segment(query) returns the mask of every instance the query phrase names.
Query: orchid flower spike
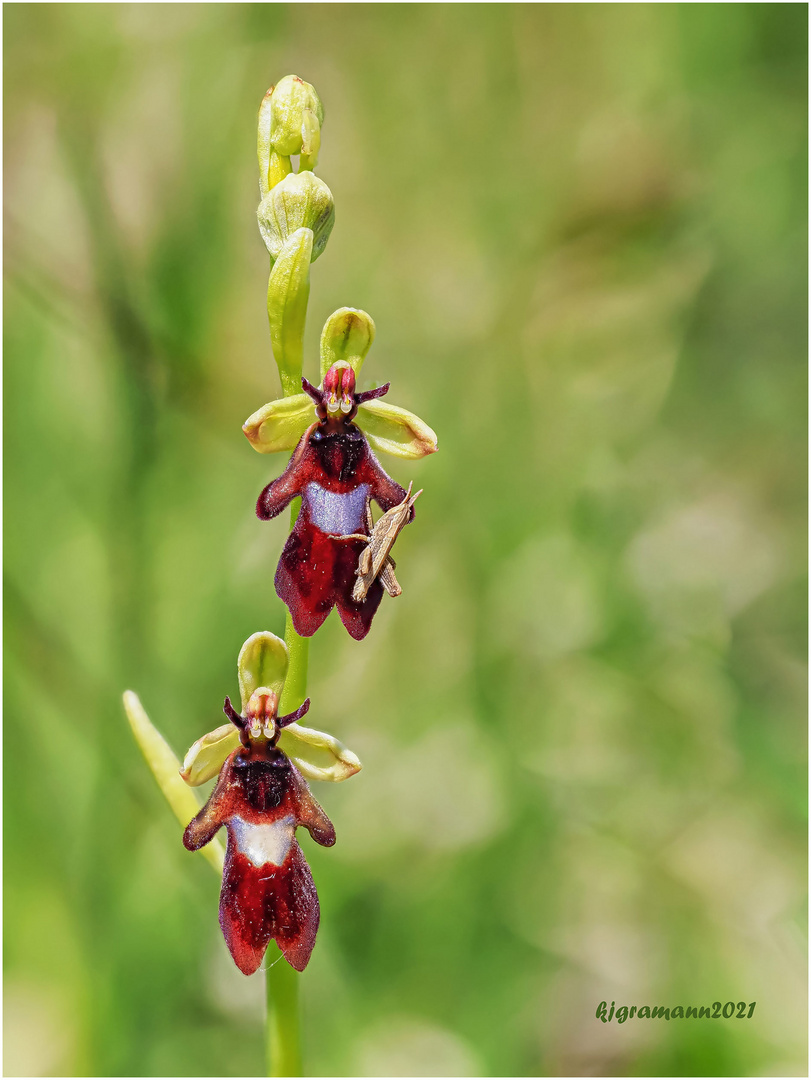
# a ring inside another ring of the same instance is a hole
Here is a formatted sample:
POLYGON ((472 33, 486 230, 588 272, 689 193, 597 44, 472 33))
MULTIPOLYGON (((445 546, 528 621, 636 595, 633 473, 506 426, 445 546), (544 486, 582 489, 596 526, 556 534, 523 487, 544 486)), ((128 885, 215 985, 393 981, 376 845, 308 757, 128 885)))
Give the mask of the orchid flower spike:
POLYGON ((357 758, 332 737, 297 724, 309 709, 309 698, 293 712, 281 717, 277 714, 289 663, 286 644, 270 632, 253 634, 244 644, 237 661, 242 710, 237 711, 226 696, 224 710, 229 722, 197 740, 187 755, 180 774, 188 784, 199 785, 219 773, 218 781, 207 803, 186 827, 182 841, 193 852, 210 843, 222 826, 228 831, 220 904, 220 924, 234 962, 247 975, 259 968, 270 940, 274 939, 288 962, 300 972, 307 964, 314 945, 320 917, 319 902, 312 875, 294 833, 303 825, 317 843, 330 848, 335 842, 335 828, 312 795, 305 779, 344 780, 362 768, 357 758))

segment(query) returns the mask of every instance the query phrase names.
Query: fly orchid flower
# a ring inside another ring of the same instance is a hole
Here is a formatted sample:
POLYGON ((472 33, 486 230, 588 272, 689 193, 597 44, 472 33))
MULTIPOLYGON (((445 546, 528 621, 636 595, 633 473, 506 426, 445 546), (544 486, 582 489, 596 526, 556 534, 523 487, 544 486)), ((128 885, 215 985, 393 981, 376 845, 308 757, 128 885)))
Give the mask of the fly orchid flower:
POLYGON ((296 496, 302 497, 301 510, 282 553, 275 577, 276 592, 289 608, 296 633, 308 638, 321 626, 334 605, 351 637, 359 640, 367 634, 385 588, 394 596, 400 593, 387 556, 390 541, 379 574, 358 593, 355 588, 361 562, 375 528, 369 504, 373 499, 384 512, 407 503, 400 527, 413 519, 413 498, 383 470, 372 449, 380 450, 398 457, 415 459, 437 451, 437 436, 418 416, 380 400, 388 391, 389 385, 357 393, 356 384, 364 359, 374 339, 374 321, 364 312, 344 307, 328 318, 321 337, 321 387, 301 379, 304 393, 269 402, 248 419, 242 428, 255 449, 264 454, 296 448, 284 473, 261 492, 255 512, 263 521, 277 516, 296 496), (317 418, 312 423, 312 404, 317 418))
POLYGON ((220 773, 209 800, 184 830, 183 844, 193 852, 208 844, 224 824, 228 832, 220 902, 219 922, 234 962, 244 974, 251 974, 259 968, 270 940, 274 938, 289 964, 300 971, 306 967, 314 945, 320 917, 319 901, 312 876, 294 832, 303 825, 317 843, 330 848, 335 842, 335 828, 312 795, 304 778, 342 781, 361 769, 357 758, 332 737, 297 724, 309 709, 309 698, 290 715, 277 715, 288 667, 288 654, 284 641, 264 631, 249 638, 239 654, 238 669, 242 712, 236 712, 227 696, 223 708, 230 722, 201 738, 191 747, 180 773, 189 785, 198 785, 220 773))

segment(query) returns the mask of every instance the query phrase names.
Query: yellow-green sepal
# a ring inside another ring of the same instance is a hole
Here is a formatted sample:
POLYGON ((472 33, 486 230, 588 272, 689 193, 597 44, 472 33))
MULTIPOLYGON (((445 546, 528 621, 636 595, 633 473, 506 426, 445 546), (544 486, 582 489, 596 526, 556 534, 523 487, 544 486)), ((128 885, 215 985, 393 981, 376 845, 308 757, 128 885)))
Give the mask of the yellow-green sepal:
MULTIPOLYGON (((181 777, 179 760, 164 738, 151 722, 136 694, 127 690, 123 696, 124 708, 135 739, 163 794, 184 829, 201 808, 201 804, 181 777)), ((222 844, 216 837, 200 852, 218 873, 222 873, 225 852, 222 844)))
POLYGON ((375 338, 375 324, 370 315, 364 311, 348 307, 344 307, 335 311, 327 320, 322 331, 320 343, 321 373, 322 382, 330 367, 339 362, 346 362, 351 366, 357 379, 364 360, 375 338))
POLYGON ((270 87, 262 101, 258 115, 257 142, 257 154, 259 170, 261 198, 265 196, 269 189, 268 177, 270 157, 273 152, 270 136, 272 121, 272 96, 274 87, 270 87))
POLYGON ((425 422, 409 411, 381 400, 372 400, 359 406, 356 421, 366 436, 373 449, 401 458, 417 459, 437 451, 437 435, 425 422))
MULTIPOLYGON (((339 782, 357 773, 362 767, 356 755, 335 738, 322 732, 293 723, 287 726, 281 733, 278 744, 307 780, 339 782)), ((197 740, 186 755, 180 775, 189 787, 198 786, 217 776, 229 755, 239 746, 239 731, 231 724, 225 724, 197 740)))
POLYGON ((292 396, 272 401, 263 406, 249 417, 243 425, 243 431, 253 447, 260 453, 272 453, 294 449, 306 429, 314 420, 314 407, 312 399, 307 394, 297 394, 292 396))
POLYGON ((340 782, 357 773, 362 767, 358 757, 334 737, 316 730, 293 723, 282 729, 277 745, 293 762, 307 780, 340 782))
POLYGON ((258 118, 257 152, 260 178, 260 194, 262 198, 278 183, 293 170, 289 156, 281 155, 273 148, 270 137, 273 110, 272 99, 274 89, 272 86, 265 96, 260 107, 258 118))
POLYGON ((248 638, 241 648, 238 659, 238 677, 243 715, 254 692, 261 688, 266 688, 274 692, 279 700, 282 693, 288 669, 289 660, 287 647, 284 641, 270 632, 256 632, 248 638))
POLYGON ((279 372, 283 390, 287 397, 300 393, 303 359, 303 337, 310 286, 310 266, 314 233, 308 228, 301 228, 292 234, 282 249, 271 270, 268 283, 268 297, 267 304, 272 348, 279 372))
POLYGON ((191 787, 199 786, 218 775, 227 758, 239 745, 239 732, 233 724, 227 723, 202 736, 191 746, 184 759, 182 767, 179 771, 182 779, 191 787))

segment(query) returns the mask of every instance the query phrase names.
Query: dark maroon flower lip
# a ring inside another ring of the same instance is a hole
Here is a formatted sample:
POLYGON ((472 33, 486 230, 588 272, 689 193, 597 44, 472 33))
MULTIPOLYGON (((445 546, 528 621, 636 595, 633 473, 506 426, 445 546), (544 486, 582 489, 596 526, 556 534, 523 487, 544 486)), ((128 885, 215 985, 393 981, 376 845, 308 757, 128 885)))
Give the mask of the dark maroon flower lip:
POLYGON ((320 917, 319 902, 313 878, 295 835, 297 827, 304 826, 317 843, 330 848, 335 842, 335 828, 312 795, 304 779, 286 755, 269 741, 252 742, 249 752, 242 746, 228 756, 209 800, 188 825, 183 836, 184 847, 194 852, 210 842, 222 826, 227 827, 227 845, 220 899, 219 922, 232 957, 242 973, 251 974, 259 968, 270 940, 275 939, 287 961, 300 972, 306 967, 315 943, 320 917))
MULTIPOLYGON (((256 515, 265 521, 276 516, 296 497, 301 496, 301 509, 282 552, 274 579, 277 593, 289 609, 296 632, 303 637, 313 636, 335 606, 350 636, 358 640, 366 636, 385 589, 379 577, 370 582, 362 598, 353 597, 364 541, 373 528, 370 500, 374 500, 385 513, 405 500, 407 492, 383 470, 361 430, 350 420, 356 407, 352 369, 333 366, 322 390, 305 383, 325 418, 311 425, 302 436, 284 473, 263 490, 257 502, 256 515)), ((368 392, 380 396, 388 386, 368 392)))

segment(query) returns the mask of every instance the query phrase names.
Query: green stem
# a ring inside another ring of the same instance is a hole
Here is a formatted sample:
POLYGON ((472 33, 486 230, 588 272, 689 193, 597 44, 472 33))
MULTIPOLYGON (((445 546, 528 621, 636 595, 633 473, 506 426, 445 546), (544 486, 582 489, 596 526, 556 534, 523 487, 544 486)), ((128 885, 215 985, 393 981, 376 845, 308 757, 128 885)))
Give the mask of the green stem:
MULTIPOLYGON (((309 640, 298 635, 293 626, 289 611, 286 616, 284 639, 288 649, 289 661, 288 672, 278 711, 283 715, 293 711, 301 705, 307 696, 306 692, 308 668, 309 640)), ((297 510, 293 510, 291 528, 295 522, 297 510)))
POLYGON ((302 1077, 302 1071, 298 997, 299 974, 284 959, 275 942, 271 942, 265 956, 267 1005, 266 1044, 268 1077, 302 1077))
MULTIPOLYGON (((265 957, 267 1006, 266 1042, 268 1077, 302 1077, 301 1043, 298 1001, 298 986, 299 974, 282 957, 274 942, 265 957)), ((289 611, 286 617, 285 638, 289 656, 289 666, 280 704, 280 713, 294 711, 306 698, 309 640, 298 635, 293 627, 289 611)), ((291 512, 291 528, 295 521, 298 510, 296 506, 291 512)))
MULTIPOLYGON (((299 1013, 299 974, 283 959, 277 946, 273 942, 265 957, 267 1014, 266 1033, 267 1075, 271 1077, 302 1077, 301 1039, 299 1013)), ((294 711, 305 700, 307 683, 309 639, 297 635, 288 611, 285 626, 285 642, 288 648, 289 664, 280 706, 281 713, 294 711)), ((297 320, 285 319, 287 333, 281 335, 281 347, 300 356, 303 349, 303 329, 309 285, 307 276, 303 299, 303 310, 299 307, 297 320)), ((300 392, 300 373, 301 365, 299 361, 299 377, 295 379, 282 377, 284 397, 300 392)), ((291 510, 291 530, 295 523, 299 508, 297 499, 291 510)), ((280 362, 280 373, 285 369, 280 362)))

